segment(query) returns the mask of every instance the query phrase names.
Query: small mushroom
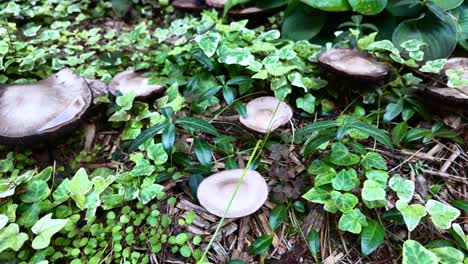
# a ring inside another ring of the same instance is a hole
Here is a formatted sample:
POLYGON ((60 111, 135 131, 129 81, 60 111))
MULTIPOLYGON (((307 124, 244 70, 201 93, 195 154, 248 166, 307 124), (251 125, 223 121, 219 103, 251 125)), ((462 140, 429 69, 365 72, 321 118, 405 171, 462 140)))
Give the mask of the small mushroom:
POLYGON ((92 103, 93 95, 88 83, 81 77, 68 68, 64 68, 52 76, 35 83, 25 84, 12 84, 0 86, 0 143, 5 144, 26 144, 33 143, 38 140, 51 137, 58 134, 61 134, 74 127, 89 108, 92 103))
MULTIPOLYGON (((425 94, 430 97, 430 99, 434 101, 435 104, 439 105, 443 108, 458 108, 457 111, 465 111, 465 113, 468 113, 467 107, 468 105, 468 86, 454 88, 450 87, 431 87, 425 90, 425 94)), ((463 79, 468 79, 468 58, 463 58, 458 57, 449 59, 443 70, 444 74, 449 69, 458 70, 462 70, 465 72, 462 76, 463 79)))
POLYGON ((339 48, 332 48, 321 54, 318 62, 325 68, 332 71, 336 74, 352 78, 359 81, 378 82, 388 77, 391 72, 391 68, 386 64, 378 61, 368 53, 363 51, 351 49, 339 48))
POLYGON ((247 103, 246 107, 247 113, 247 117, 245 118, 241 116, 239 118, 240 122, 247 127, 255 131, 267 134, 268 130, 272 131, 285 124, 289 122, 293 115, 291 107, 287 104, 272 96, 263 96, 255 99, 247 103))
POLYGON ((201 0, 175 0, 172 2, 172 6, 177 9, 187 11, 193 11, 198 12, 202 10, 201 0))
MULTIPOLYGON (((199 201, 202 206, 212 214, 222 217, 229 203, 238 183, 245 169, 234 169, 232 170, 227 170, 216 173, 205 179, 201 182, 198 188, 197 195, 199 201)), ((258 210, 266 201, 268 196, 268 187, 263 177, 257 172, 253 170, 247 170, 242 182, 236 195, 226 216, 228 218, 236 218, 246 216, 251 214, 258 210)))
POLYGON ((116 96, 117 91, 124 95, 132 91, 136 93, 136 97, 147 97, 154 94, 161 92, 164 88, 163 86, 155 84, 152 85, 148 84, 149 78, 145 77, 142 73, 131 70, 127 70, 118 74, 113 78, 109 84, 109 92, 116 96))

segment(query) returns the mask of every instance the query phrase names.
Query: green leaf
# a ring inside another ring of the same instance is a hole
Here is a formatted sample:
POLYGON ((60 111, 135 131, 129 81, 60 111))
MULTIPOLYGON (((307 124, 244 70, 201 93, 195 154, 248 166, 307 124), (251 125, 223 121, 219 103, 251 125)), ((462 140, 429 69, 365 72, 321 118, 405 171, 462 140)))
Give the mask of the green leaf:
POLYGON ((223 90, 223 97, 226 102, 228 105, 232 105, 234 101, 235 97, 234 91, 235 91, 234 89, 228 86, 224 86, 222 90, 223 90))
POLYGON ((397 192, 397 195, 400 200, 407 202, 411 201, 412 198, 414 193, 415 187, 414 183, 413 182, 398 175, 396 175, 389 179, 389 186, 393 191, 397 192))
POLYGON ((130 152, 136 151, 134 150, 139 149, 137 148, 148 140, 152 138, 158 133, 162 131, 167 125, 167 123, 161 123, 153 126, 147 129, 138 135, 132 142, 128 150, 130 152))
POLYGON ((311 202, 316 203, 325 204, 326 201, 330 198, 330 194, 329 191, 319 187, 313 187, 306 193, 301 197, 311 202))
POLYGON ((396 207, 401 213, 409 231, 412 232, 419 223, 422 217, 426 216, 426 212, 425 207, 419 204, 408 205, 408 203, 404 201, 400 200, 399 199, 396 203, 396 207))
POLYGON ((450 234, 452 235, 459 244, 463 245, 465 249, 468 248, 468 236, 466 235, 465 234, 460 224, 453 223, 455 224, 452 224, 452 230, 450 230, 450 234))
POLYGON ((161 165, 167 162, 168 158, 168 154, 165 151, 164 147, 162 143, 157 143, 159 144, 154 144, 148 147, 147 150, 147 154, 149 159, 153 160, 155 165, 161 165))
POLYGON ((367 226, 368 224, 366 218, 364 214, 362 214, 360 210, 356 208, 350 212, 346 213, 343 214, 340 219, 338 224, 338 228, 343 231, 347 231, 352 233, 357 234, 361 233, 363 226, 367 226))
POLYGON ((298 108, 302 109, 306 112, 310 114, 313 114, 315 111, 315 97, 311 94, 309 93, 302 97, 296 99, 296 104, 298 108))
POLYGON ((387 172, 382 170, 368 170, 365 175, 368 180, 371 180, 380 185, 380 187, 385 189, 387 186, 387 181, 389 176, 387 172))
POLYGON ((373 220, 369 220, 367 221, 368 225, 364 227, 360 235, 361 243, 361 252, 362 252, 364 256, 368 256, 370 254, 382 244, 384 240, 385 236, 385 230, 383 226, 379 223, 373 220))
POLYGON ((175 141, 176 128, 174 124, 170 124, 165 128, 164 129, 162 133, 162 143, 164 150, 166 150, 167 152, 171 152, 170 151, 174 145, 175 141))
POLYGON ((338 121, 334 120, 330 120, 332 121, 324 121, 316 122, 306 126, 299 130, 297 134, 299 137, 303 137, 304 136, 318 131, 327 129, 338 126, 339 125, 338 121))
POLYGON ((273 232, 283 223, 287 215, 287 207, 283 205, 276 205, 272 210, 270 214, 269 221, 270 227, 272 228, 273 232))
POLYGON ((317 149, 324 144, 331 140, 335 138, 335 133, 329 133, 325 134, 320 134, 309 140, 305 143, 304 153, 304 157, 308 157, 317 149))
POLYGON ((400 145, 400 143, 406 136, 409 128, 406 122, 401 122, 392 129, 392 141, 394 145, 400 145))
POLYGON ((164 187, 164 186, 157 184, 150 184, 152 185, 142 187, 139 192, 138 195, 138 200, 139 200, 144 204, 146 204, 152 200, 157 197, 157 195, 161 193, 163 191, 164 187))
POLYGON ((68 219, 51 219, 52 214, 51 213, 42 217, 31 229, 32 232, 37 235, 34 239, 32 243, 32 247, 36 250, 46 248, 50 243, 50 239, 54 234, 58 232, 68 223, 68 219))
POLYGON ((389 122, 398 116, 403 110, 403 100, 398 100, 398 102, 396 103, 389 103, 386 108, 386 111, 384 115, 384 121, 389 122))
POLYGON ((386 5, 387 5, 387 0, 348 0, 349 3, 354 11, 360 13, 364 15, 375 15, 379 13, 384 10, 386 5))
POLYGON ((406 141, 410 142, 413 141, 418 140, 431 134, 431 132, 429 129, 423 128, 417 128, 409 130, 406 136, 406 141))
POLYGON ((389 137, 387 132, 383 130, 376 127, 376 126, 359 121, 357 121, 350 124, 349 123, 349 128, 353 128, 358 130, 369 135, 379 142, 383 144, 388 147, 393 147, 390 137, 389 137))
POLYGON ((341 193, 336 191, 332 191, 331 194, 331 198, 334 203, 339 210, 344 213, 348 213, 352 211, 355 206, 358 202, 358 198, 354 195, 350 193, 346 193, 342 194, 341 193))
POLYGON ((219 134, 215 127, 206 121, 202 119, 194 117, 187 117, 176 120, 175 124, 179 124, 193 129, 199 130, 203 132, 217 136, 219 134))
POLYGON ((5 227, 9 220, 9 217, 8 216, 4 214, 0 214, 0 230, 4 227, 5 227))
POLYGON ((346 166, 353 165, 359 163, 360 159, 358 155, 349 152, 347 148, 343 143, 337 142, 332 145, 332 151, 329 157, 330 162, 334 163, 334 164, 342 166, 346 166))
POLYGON ((212 160, 212 153, 211 146, 203 139, 199 137, 195 137, 194 142, 194 150, 197 157, 201 165, 210 165, 212 160))
POLYGON ((20 232, 19 231, 19 227, 16 223, 11 223, 6 227, 2 229, 0 229, 0 253, 10 248, 14 251, 17 251, 23 246, 24 242, 28 240, 28 236, 26 233, 20 232))
POLYGON ((349 5, 348 1, 344 0, 301 0, 305 3, 315 8, 325 11, 332 12, 347 11, 351 10, 351 6, 349 5))
POLYGON ((408 240, 404 242, 403 247, 403 259, 402 263, 405 264, 413 264, 417 263, 432 264, 436 264, 438 263, 438 259, 436 255, 422 246, 421 244, 416 241, 412 240, 408 240))
POLYGON ((20 197, 21 201, 25 202, 26 203, 32 203, 41 201, 48 197, 51 191, 50 190, 46 182, 42 180, 35 180, 33 181, 28 183, 27 189, 26 193, 22 194, 20 197))
POLYGON ((317 259, 317 256, 320 249, 320 236, 318 232, 313 228, 311 228, 308 235, 308 243, 309 247, 313 254, 315 259, 317 259))
POLYGON ((209 31, 209 32, 202 35, 196 35, 195 40, 206 55, 206 56, 211 57, 215 54, 219 42, 222 36, 218 33, 213 31, 209 31))
POLYGON ((91 189, 93 185, 93 184, 89 179, 88 175, 85 170, 86 169, 80 168, 75 174, 73 178, 72 178, 67 186, 67 189, 70 193, 78 195, 84 195, 88 193, 91 189))
POLYGON ((281 29, 283 37, 289 39, 296 40, 308 40, 312 38, 318 34, 324 26, 326 19, 326 13, 321 12, 306 5, 298 1, 292 1, 288 6, 285 12, 284 20, 281 29))
POLYGON ((363 166, 365 170, 369 170, 372 168, 378 169, 387 170, 387 166, 386 162, 382 157, 381 155, 375 152, 369 152, 362 158, 361 163, 362 167, 363 166))
POLYGON ((464 211, 468 211, 468 201, 460 199, 454 199, 456 200, 452 200, 451 203, 454 206, 464 211))
POLYGON ((366 180, 363 187, 362 192, 362 196, 363 200, 370 201, 376 201, 385 200, 385 198, 386 194, 384 189, 382 188, 380 184, 372 180, 366 180))
POLYGON ((393 42, 398 46, 409 39, 416 39, 428 44, 420 49, 424 52, 426 60, 430 60, 448 57, 455 48, 457 43, 456 38, 457 34, 455 25, 444 22, 433 15, 426 13, 417 18, 405 20, 394 30, 392 38, 393 42))
POLYGON ((273 240, 273 237, 270 235, 265 235, 258 237, 254 242, 250 248, 250 253, 253 255, 257 255, 262 253, 268 250, 268 249, 271 245, 273 240))
POLYGON ((460 251, 452 247, 438 247, 436 248, 431 248, 430 251, 436 255, 439 260, 439 263, 444 264, 450 264, 463 263, 464 258, 464 254, 460 251))
POLYGON ((439 59, 428 61, 418 70, 422 72, 433 73, 440 73, 443 68, 447 62, 447 59, 443 58, 445 59, 439 59))
POLYGON ((465 0, 431 0, 430 2, 434 3, 445 11, 456 8, 457 7, 461 5, 464 1, 465 0))
POLYGON ((447 204, 442 203, 432 199, 426 202, 426 209, 430 216, 431 215, 432 222, 438 227, 442 229, 449 229, 453 221, 458 218, 461 214, 459 210, 447 204))
POLYGON ((358 186, 360 182, 357 176, 357 172, 353 169, 352 168, 347 170, 342 170, 333 178, 332 183, 333 188, 336 190, 350 191, 358 186))
POLYGON ((255 61, 255 58, 251 53, 248 48, 239 48, 241 47, 231 48, 230 48, 222 46, 218 49, 218 60, 220 63, 229 64, 227 65, 236 64, 243 66, 248 66, 253 62, 255 61))

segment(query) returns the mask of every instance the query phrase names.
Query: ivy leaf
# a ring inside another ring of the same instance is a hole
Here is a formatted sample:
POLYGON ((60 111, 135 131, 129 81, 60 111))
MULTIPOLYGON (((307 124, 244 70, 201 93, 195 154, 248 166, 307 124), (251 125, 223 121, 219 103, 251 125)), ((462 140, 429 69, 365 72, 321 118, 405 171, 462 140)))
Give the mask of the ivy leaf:
POLYGON ((273 238, 271 235, 264 235, 259 237, 254 241, 254 242, 250 248, 250 253, 253 255, 257 255, 262 253, 266 251, 270 246, 272 244, 273 238))
POLYGON ((206 55, 206 56, 210 57, 213 56, 216 51, 219 42, 222 36, 218 33, 213 31, 209 31, 208 33, 201 35, 196 35, 195 40, 206 55))
POLYGON ((368 224, 366 218, 364 214, 362 214, 360 210, 356 208, 350 212, 346 213, 343 214, 340 219, 338 224, 338 228, 343 231, 347 231, 352 233, 357 234, 361 233, 363 226, 367 226, 368 224))
POLYGON ((403 247, 403 259, 402 263, 405 264, 423 263, 426 264, 436 264, 438 263, 438 259, 436 255, 422 246, 421 244, 416 241, 412 240, 408 240, 404 242, 403 247))
POLYGON ((88 176, 84 168, 80 168, 75 174, 73 178, 70 181, 67 186, 67 190, 71 193, 77 195, 84 195, 88 193, 91 189, 93 185, 88 176))
POLYGON ((387 172, 382 170, 368 170, 365 175, 368 180, 371 180, 378 184, 381 188, 385 189, 387 186, 387 181, 389 176, 387 172))
POLYGON ((153 160, 155 165, 161 165, 167 162, 168 158, 168 154, 166 152, 164 148, 163 143, 157 143, 159 144, 154 144, 148 147, 147 150, 147 155, 149 159, 153 160))
POLYGON ((400 200, 399 199, 396 203, 396 207, 401 213, 409 231, 412 232, 419 223, 422 217, 426 216, 426 212, 425 207, 419 204, 408 205, 408 203, 404 201, 400 200))
POLYGON ((359 163, 360 158, 356 154, 350 153, 344 144, 337 142, 339 143, 334 143, 332 146, 332 151, 329 157, 330 161, 336 165, 345 166, 353 165, 359 163))
POLYGON ((4 227, 5 227, 9 220, 8 216, 4 214, 0 214, 0 230, 4 227))
POLYGON ((363 200, 370 201, 374 201, 385 200, 385 198, 386 194, 384 189, 382 188, 380 184, 372 180, 365 180, 364 185, 361 193, 363 200))
POLYGON ((303 97, 297 98, 296 100, 296 104, 298 108, 302 109, 306 112, 310 114, 313 114, 315 111, 315 97, 311 94, 307 94, 303 97))
POLYGON ((195 137, 194 142, 194 150, 197 157, 201 165, 210 165, 212 160, 212 151, 210 145, 203 139, 199 137, 195 137))
POLYGON ((287 207, 283 205, 278 205, 273 208, 270 214, 269 221, 270 227, 272 228, 273 232, 283 223, 287 215, 287 207))
POLYGON ((32 243, 32 247, 36 250, 46 248, 50 243, 50 239, 54 234, 58 232, 68 223, 69 219, 51 219, 52 213, 51 213, 42 217, 31 229, 32 232, 37 235, 34 239, 32 243))
POLYGON ((344 169, 340 171, 332 181, 332 185, 335 190, 338 190, 349 191, 353 189, 359 185, 359 180, 357 176, 357 172, 354 169, 350 168, 352 169, 344 170, 344 169))
POLYGON ((449 229, 453 221, 460 216, 461 212, 457 209, 447 204, 442 203, 438 201, 430 199, 426 204, 426 208, 427 212, 431 215, 432 222, 438 227, 442 229, 449 229))
POLYGON ((138 198, 143 204, 147 204, 149 202, 153 199, 157 197, 157 195, 163 191, 164 187, 164 186, 157 184, 152 184, 148 186, 146 186, 141 188, 138 194, 138 198))
POLYGON ((370 254, 382 244, 384 240, 385 236, 385 230, 383 226, 379 223, 373 220, 366 221, 368 225, 364 227, 360 235, 361 243, 361 250, 364 256, 366 256, 370 254))
POLYGON ((306 193, 301 197, 311 202, 316 203, 325 204, 325 203, 330 197, 330 192, 325 189, 318 187, 313 187, 306 193))
POLYGON ((166 123, 161 123, 153 126, 145 130, 136 137, 132 142, 128 150, 130 152, 136 151, 134 150, 139 149, 137 148, 148 140, 152 138, 158 133, 162 131, 167 125, 166 123))
POLYGON ((332 191, 331 194, 331 198, 334 203, 339 210, 344 213, 348 213, 352 211, 352 210, 358 202, 358 198, 354 195, 350 193, 346 193, 342 194, 341 193, 336 191, 332 191))
POLYGON ((466 248, 468 248, 468 236, 466 235, 465 234, 460 224, 455 223, 453 224, 452 225, 452 229, 450 232, 452 236, 453 237, 454 237, 457 242, 458 242, 466 248), (453 233, 452 231, 453 229, 453 233))
POLYGON ((444 264, 464 263, 463 262, 464 258, 464 254, 459 250, 456 249, 452 247, 439 247, 435 248, 431 248, 430 251, 435 254, 438 258, 439 259, 439 263, 444 264))
POLYGON ((398 146, 400 143, 406 136, 409 128, 406 122, 401 122, 392 129, 392 138, 393 144, 398 146))
POLYGON ((386 162, 382 157, 381 155, 375 152, 369 152, 362 158, 361 163, 362 167, 363 166, 365 170, 369 170, 372 168, 378 169, 387 170, 387 166, 386 162))
POLYGON ((393 191, 397 192, 397 195, 400 200, 407 202, 411 201, 412 198, 414 193, 415 187, 414 183, 411 181, 400 176, 401 175, 396 175, 389 179, 389 186, 393 191))
POLYGON ((219 135, 219 134, 215 127, 206 121, 202 119, 194 117, 187 117, 176 120, 175 124, 179 124, 193 129, 199 130, 206 133, 211 134, 215 136, 219 135))
POLYGON ((428 61, 419 69, 421 72, 434 73, 440 73, 440 72, 443 68, 447 62, 447 59, 438 59, 436 60, 428 61))
POLYGON ((24 242, 28 240, 28 236, 26 233, 20 232, 19 233, 19 228, 18 224, 14 223, 11 223, 11 224, 4 228, 0 230, 0 252, 2 252, 9 248, 13 250, 13 251, 17 251, 23 246, 24 242))
POLYGON ((42 180, 36 180, 29 183, 28 184, 26 193, 22 194, 20 197, 21 201, 25 202, 26 203, 32 203, 44 200, 46 198, 47 198, 51 191, 50 190, 46 182, 42 180))

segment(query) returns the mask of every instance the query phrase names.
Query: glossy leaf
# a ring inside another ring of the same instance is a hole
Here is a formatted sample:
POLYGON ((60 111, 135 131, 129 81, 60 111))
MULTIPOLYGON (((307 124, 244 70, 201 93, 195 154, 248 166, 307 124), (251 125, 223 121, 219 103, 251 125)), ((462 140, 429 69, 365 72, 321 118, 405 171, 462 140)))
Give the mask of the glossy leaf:
POLYGON ((432 199, 426 202, 426 208, 427 211, 431 217, 433 223, 438 227, 442 229, 450 229, 452 222, 460 216, 461 212, 457 209, 447 204, 442 203, 432 199))
POLYGON ((283 205, 278 205, 273 208, 270 214, 269 221, 270 227, 272 228, 273 232, 283 223, 287 215, 287 207, 283 205))
POLYGON ((210 165, 212 160, 212 153, 211 146, 203 139, 197 136, 194 140, 194 150, 197 157, 201 165, 210 165))
POLYGON ((357 176, 357 172, 353 169, 352 168, 347 170, 342 170, 333 178, 332 183, 333 188, 336 190, 350 191, 359 185, 360 182, 357 176))
POLYGON ((312 38, 318 34, 324 26, 326 19, 326 14, 314 9, 303 3, 298 1, 293 1, 288 6, 285 15, 281 30, 284 37, 294 40, 308 40, 312 38))
POLYGON ((383 144, 388 147, 393 147, 392 142, 387 132, 383 130, 376 127, 376 126, 359 121, 358 122, 354 122, 349 125, 350 128, 353 128, 358 130, 369 135, 379 142, 383 144))
POLYGON ((176 128, 174 124, 169 124, 171 125, 166 126, 163 131, 162 134, 162 142, 164 149, 168 152, 171 150, 174 145, 175 141, 176 128))
POLYGON ((9 248, 13 250, 14 251, 18 251, 28 239, 28 235, 26 233, 20 232, 19 233, 19 228, 18 224, 14 223, 12 223, 2 229, 0 229, 0 252, 2 252, 9 248))
POLYGON ((354 195, 350 193, 346 193, 342 194, 341 193, 336 191, 332 191, 331 194, 331 198, 339 210, 344 213, 348 213, 351 212, 358 202, 358 198, 354 195))
POLYGON ((365 257, 366 256, 369 255, 383 243, 385 236, 385 230, 383 226, 379 223, 373 220, 368 220, 367 222, 367 226, 364 227, 360 235, 361 243, 361 251, 365 257))
POLYGON ((414 182, 413 182, 398 175, 396 175, 389 179, 389 186, 393 191, 397 192, 397 196, 398 196, 400 200, 408 202, 412 199, 414 193, 415 187, 414 182))
POLYGON ((37 249, 41 249, 45 248, 49 246, 51 237, 62 229, 66 225, 69 220, 67 219, 51 219, 52 215, 51 213, 42 217, 30 230, 36 235, 32 243, 32 247, 37 250, 37 249))
POLYGON ((142 132, 133 140, 128 149, 129 152, 132 152, 138 149, 138 147, 144 143, 148 140, 152 138, 157 134, 163 130, 167 125, 166 123, 161 123, 156 125, 155 125, 147 129, 142 132))
POLYGON ((268 250, 268 249, 271 245, 273 240, 273 237, 270 235, 265 235, 258 237, 254 242, 250 248, 250 253, 253 255, 257 255, 262 253, 268 250))
POLYGON ((405 264, 423 263, 428 264, 436 264, 438 263, 438 259, 436 255, 425 248, 418 242, 413 240, 408 240, 404 242, 403 247, 403 259, 402 263, 405 264))
POLYGON ((308 243, 309 247, 313 254, 315 259, 317 259, 317 256, 320 249, 320 237, 318 232, 313 228, 311 228, 308 235, 308 243))
POLYGON ((348 0, 349 3, 354 11, 360 13, 364 15, 375 15, 379 13, 384 10, 387 3, 387 0, 348 0))
POLYGON ((340 230, 347 231, 352 233, 357 234, 361 233, 363 227, 368 225, 365 215, 357 208, 347 213, 344 213, 341 217, 338 223, 338 227, 340 230))
POLYGON ((187 117, 185 118, 177 119, 175 123, 178 124, 194 129, 210 134, 215 135, 215 136, 219 134, 215 127, 206 121, 202 119, 194 117, 187 117))
POLYGON ((378 169, 387 170, 387 165, 385 160, 383 159, 381 155, 375 152, 369 152, 365 154, 360 163, 364 168, 366 170, 370 170, 371 168, 378 169))
POLYGON ((396 207, 401 213, 408 229, 409 231, 413 231, 415 228, 419 223, 422 217, 426 216, 426 210, 423 206, 419 204, 415 204, 409 205, 405 202, 399 199, 396 203, 396 207))

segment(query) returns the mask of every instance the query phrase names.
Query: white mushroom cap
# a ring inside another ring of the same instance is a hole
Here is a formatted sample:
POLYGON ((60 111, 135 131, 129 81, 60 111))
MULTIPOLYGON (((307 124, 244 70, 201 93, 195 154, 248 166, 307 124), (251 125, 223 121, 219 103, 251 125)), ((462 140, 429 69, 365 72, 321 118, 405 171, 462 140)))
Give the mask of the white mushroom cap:
POLYGON ((388 65, 378 61, 367 53, 359 50, 340 48, 332 48, 321 54, 319 61, 320 63, 327 68, 339 73, 358 79, 369 81, 378 81, 387 77, 390 73, 390 69, 388 65))
MULTIPOLYGON (((222 217, 227 207, 239 180, 245 169, 233 169, 216 173, 205 179, 201 182, 198 188, 197 195, 201 205, 212 214, 222 217)), ((258 172, 251 170, 247 170, 239 189, 227 214, 226 218, 236 218, 246 216, 251 214, 258 210, 266 201, 268 196, 268 187, 263 177, 258 172)))
POLYGON ((148 84, 149 78, 145 77, 142 73, 131 70, 127 70, 118 74, 113 78, 109 84, 109 92, 115 95, 117 91, 125 95, 134 90, 136 97, 145 97, 157 92, 161 91, 165 88, 163 86, 155 84, 151 85, 148 84))
POLYGON ((220 8, 224 7, 224 6, 226 2, 226 0, 205 0, 206 3, 210 6, 220 8))
POLYGON ((64 68, 52 76, 35 83, 5 85, 0 88, 0 138, 6 138, 12 141, 26 137, 54 132, 71 123, 78 120, 90 106, 92 102, 92 93, 84 78, 77 75, 70 69, 64 68))
POLYGON ((293 114, 291 107, 287 104, 281 101, 275 97, 269 96, 263 96, 255 99, 246 104, 247 115, 246 119, 240 116, 239 121, 247 127, 258 132, 265 133, 269 130, 272 131, 285 124, 292 118, 293 114), (275 112, 278 105, 278 108, 275 112))

